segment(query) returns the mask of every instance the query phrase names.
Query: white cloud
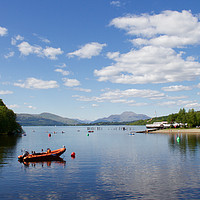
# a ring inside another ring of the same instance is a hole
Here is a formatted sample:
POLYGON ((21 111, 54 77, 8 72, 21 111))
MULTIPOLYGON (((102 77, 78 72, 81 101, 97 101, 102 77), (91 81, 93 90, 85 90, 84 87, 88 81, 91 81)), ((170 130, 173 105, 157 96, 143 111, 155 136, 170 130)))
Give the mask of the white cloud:
POLYGON ((66 76, 70 74, 69 71, 64 70, 59 68, 55 69, 55 72, 61 73, 63 76, 66 76))
POLYGON ((144 103, 140 102, 141 103, 136 103, 130 104, 130 106, 134 106, 138 107, 150 105, 148 103, 144 103))
POLYGON ((175 86, 163 87, 162 90, 166 91, 170 91, 174 92, 179 91, 192 90, 192 87, 190 86, 177 85, 173 85, 175 86))
POLYGON ((47 89, 58 88, 59 86, 56 81, 52 80, 48 81, 40 80, 42 79, 31 78, 27 78, 25 82, 21 83, 23 82, 14 83, 14 86, 17 86, 22 88, 33 89, 47 89))
POLYGON ((94 104, 92 104, 92 107, 98 107, 100 105, 94 104))
POLYGON ((110 4, 117 7, 120 7, 121 5, 120 1, 111 1, 110 4))
POLYGON ((80 84, 80 83, 77 79, 73 79, 63 78, 62 80, 64 81, 64 85, 69 87, 73 87, 81 85, 80 84))
POLYGON ((63 54, 63 52, 60 48, 46 47, 43 51, 44 55, 50 59, 52 60, 56 60, 58 58, 55 56, 63 54))
POLYGON ((111 59, 117 59, 119 57, 120 53, 118 52, 108 52, 107 55, 108 58, 111 59))
POLYGON ((30 105, 28 106, 27 107, 27 108, 35 110, 37 108, 35 107, 30 105))
POLYGON ((177 101, 170 101, 162 102, 158 103, 158 105, 163 106, 179 106, 183 107, 188 108, 200 107, 198 103, 196 101, 190 100, 179 100, 177 101))
MULTIPOLYGON (((182 81, 190 81, 199 77, 200 73, 200 64, 193 56, 189 56, 184 59, 183 56, 184 52, 177 52, 171 48, 187 47, 189 45, 195 45, 200 44, 200 24, 198 16, 193 15, 190 11, 183 10, 182 12, 166 10, 158 14, 153 14, 129 15, 122 17, 114 18, 109 24, 114 27, 125 30, 128 34, 135 37, 132 41, 133 44, 141 47, 127 53, 119 54, 118 52, 108 53, 107 57, 116 61, 110 65, 99 70, 95 70, 94 74, 99 77, 98 81, 110 81, 114 83, 131 84, 163 83, 182 81)), ((188 87, 183 89, 189 89, 188 87)))
POLYGON ((200 76, 200 63, 193 61, 184 60, 181 56, 183 54, 177 54, 173 49, 169 48, 150 46, 146 46, 138 50, 132 50, 128 53, 122 54, 117 57, 114 57, 114 61, 117 62, 109 66, 105 67, 100 70, 95 70, 94 74, 99 77, 98 81, 110 81, 114 83, 133 84, 160 83, 163 83, 188 80, 187 81, 195 80, 194 79, 200 76))
POLYGON ((195 102, 193 103, 191 103, 184 106, 187 108, 200 108, 200 104, 196 102, 195 102))
POLYGON ((44 50, 41 46, 35 45, 31 45, 27 42, 23 41, 25 42, 23 42, 18 45, 19 51, 20 51, 22 55, 27 56, 30 54, 36 54, 38 56, 42 57, 44 56, 52 60, 56 60, 57 59, 57 55, 59 55, 63 54, 63 52, 60 48, 46 47, 44 50))
POLYGON ((150 45, 162 46, 169 47, 176 47, 195 44, 200 42, 200 24, 199 20, 197 16, 193 16, 190 11, 183 10, 182 12, 166 10, 159 14, 155 14, 151 15, 147 14, 137 15, 131 15, 123 17, 119 17, 112 20, 110 24, 111 25, 124 30, 127 31, 128 34, 137 36, 147 38, 147 40, 133 40, 133 43, 141 45, 141 44, 150 45))
POLYGON ((3 56, 7 59, 14 56, 15 52, 12 51, 7 54, 3 56))
POLYGON ((76 56, 82 58, 87 58, 89 59, 100 54, 104 46, 105 48, 106 44, 101 44, 96 42, 92 42, 90 43, 89 43, 81 47, 80 49, 73 52, 66 54, 69 56, 67 57, 72 57, 76 56))
POLYGON ((87 92, 87 93, 91 92, 91 89, 79 88, 78 86, 77 88, 73 88, 74 90, 83 92, 87 92))
POLYGON ((15 108, 19 108, 20 106, 16 104, 11 105, 7 106, 12 109, 15 108))
POLYGON ((16 45, 17 41, 21 41, 25 39, 23 38, 25 37, 18 35, 12 38, 11 39, 11 43, 12 45, 16 45))
POLYGON ((0 95, 2 95, 13 94, 13 92, 8 90, 0 90, 0 95))
POLYGON ((200 83, 196 86, 199 88, 200 88, 200 83))
POLYGON ((49 41, 48 39, 41 36, 35 33, 33 33, 33 35, 40 39, 42 42, 46 43, 50 43, 50 39, 49 41))
POLYGON ((36 54, 40 56, 42 56, 42 47, 38 46, 35 45, 35 46, 30 45, 29 43, 24 41, 25 42, 23 42, 18 45, 19 51, 20 51, 22 55, 27 56, 30 54, 36 54))
POLYGON ((66 65, 67 64, 63 63, 59 65, 56 65, 56 67, 63 68, 67 67, 66 66, 66 65))
POLYGON ((0 27, 0 36, 5 36, 7 34, 8 30, 4 27, 0 27))
MULTIPOLYGON (((150 100, 157 99, 162 99, 166 97, 164 93, 160 93, 160 92, 155 90, 151 90, 143 89, 145 90, 133 89, 129 89, 122 91, 124 90, 115 89, 117 90, 113 90, 102 93, 100 96, 97 96, 87 97, 79 95, 74 95, 73 97, 77 99, 75 100, 82 101, 90 101, 103 102, 107 101, 113 103, 125 103, 133 106, 140 105, 133 99, 137 98, 152 99, 150 100)), ((142 103, 141 105, 147 105, 146 103, 142 103)))

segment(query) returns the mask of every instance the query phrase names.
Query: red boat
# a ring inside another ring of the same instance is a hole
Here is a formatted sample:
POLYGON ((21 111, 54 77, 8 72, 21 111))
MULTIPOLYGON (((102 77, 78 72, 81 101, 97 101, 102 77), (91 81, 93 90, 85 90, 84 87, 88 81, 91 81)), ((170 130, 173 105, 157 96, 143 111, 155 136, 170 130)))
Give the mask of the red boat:
POLYGON ((50 151, 52 150, 48 149, 47 152, 36 153, 30 154, 26 151, 24 155, 17 156, 19 161, 28 162, 45 161, 49 161, 58 159, 60 155, 62 155, 66 150, 66 148, 64 147, 56 150, 50 151))

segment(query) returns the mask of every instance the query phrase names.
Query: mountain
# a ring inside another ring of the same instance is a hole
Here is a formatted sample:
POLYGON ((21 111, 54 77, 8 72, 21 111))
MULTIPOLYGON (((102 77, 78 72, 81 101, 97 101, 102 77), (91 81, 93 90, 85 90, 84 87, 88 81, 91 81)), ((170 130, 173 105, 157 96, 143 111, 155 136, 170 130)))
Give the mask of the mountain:
POLYGON ((107 122, 130 122, 134 121, 141 120, 149 119, 150 117, 146 115, 142 114, 137 114, 133 112, 128 112, 128 111, 126 112, 121 113, 123 114, 117 115, 110 115, 109 117, 105 118, 101 118, 94 121, 91 123, 107 122))
POLYGON ((61 126, 72 125, 76 125, 84 123, 90 123, 109 122, 133 122, 133 121, 149 119, 150 117, 147 116, 142 114, 137 114, 133 112, 123 112, 122 114, 118 115, 112 115, 106 118, 101 118, 97 120, 90 122, 92 121, 82 121, 77 119, 73 119, 61 117, 57 115, 49 113, 33 114, 17 114, 17 116, 16 120, 20 125, 25 126, 61 126))
POLYGON ((20 125, 25 126, 55 126, 55 125, 59 126, 70 125, 79 124, 80 122, 78 120, 67 118, 60 117, 60 116, 49 113, 43 113, 39 114, 17 114, 17 121, 20 125))

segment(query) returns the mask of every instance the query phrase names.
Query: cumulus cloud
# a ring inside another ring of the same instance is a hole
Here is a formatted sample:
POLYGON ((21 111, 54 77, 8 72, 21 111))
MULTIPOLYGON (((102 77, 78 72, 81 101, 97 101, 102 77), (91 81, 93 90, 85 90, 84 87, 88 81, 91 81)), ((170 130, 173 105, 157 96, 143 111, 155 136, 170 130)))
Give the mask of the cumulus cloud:
POLYGON ((176 106, 188 108, 193 108, 200 107, 200 106, 199 102, 198 104, 196 100, 179 100, 175 101, 170 101, 162 102, 158 103, 158 105, 163 106, 176 106))
POLYGON ((17 86, 22 88, 33 89, 47 89, 58 88, 59 86, 56 81, 52 80, 48 81, 46 81, 39 79, 34 78, 30 77, 32 78, 27 78, 25 82, 19 81, 21 82, 15 83, 14 82, 14 86, 17 86))
POLYGON ((100 105, 96 104, 92 104, 92 107, 98 107, 100 105))
POLYGON ((66 66, 66 65, 67 64, 63 63, 59 65, 56 65, 56 67, 63 68, 67 67, 66 66))
POLYGON ((2 95, 13 94, 13 92, 8 90, 0 90, 0 95, 2 95))
POLYGON ((121 5, 120 1, 111 1, 110 4, 111 5, 118 7, 122 6, 121 5))
POLYGON ((48 39, 41 36, 35 33, 33 33, 33 35, 40 39, 42 42, 46 43, 50 43, 50 39, 49 41, 48 39))
POLYGON ((16 45, 17 41, 21 41, 24 40, 24 37, 19 35, 16 36, 11 38, 11 43, 12 45, 16 45))
POLYGON ((98 80, 101 81, 110 81, 114 83, 133 84, 158 83, 163 83, 188 80, 187 81, 195 80, 194 79, 200 76, 200 63, 194 61, 186 60, 182 58, 181 54, 177 54, 174 50, 170 48, 151 46, 145 46, 138 50, 132 50, 127 53, 118 55, 118 57, 113 57, 114 62, 112 65, 105 67, 100 70, 95 70, 94 74, 99 77, 98 80))
POLYGON ((75 89, 74 87, 74 90, 83 92, 87 92, 87 93, 91 92, 91 89, 88 89, 76 87, 75 89))
POLYGON ((7 34, 8 30, 4 27, 1 27, 0 25, 0 36, 5 36, 7 34))
POLYGON ((19 108, 20 106, 16 104, 11 105, 7 106, 12 109, 15 108, 19 108))
POLYGON ((190 86, 176 85, 175 86, 163 87, 162 90, 165 91, 170 91, 174 92, 179 91, 192 90, 192 87, 190 86))
POLYGON ((27 107, 27 108, 35 110, 37 108, 35 107, 30 105, 28 106, 27 107))
POLYGON ((90 43, 89 43, 83 46, 79 49, 73 52, 67 54, 68 57, 72 57, 76 56, 82 58, 87 58, 89 59, 93 57, 94 56, 98 56, 101 52, 104 46, 105 48, 106 44, 101 44, 96 42, 92 42, 90 43))
MULTIPOLYGON (((155 90, 150 90, 146 89, 142 90, 137 89, 133 89, 121 90, 117 89, 115 90, 111 90, 103 93, 99 96, 85 97, 87 96, 76 95, 72 96, 77 99, 75 100, 82 101, 86 101, 91 102, 89 101, 103 102, 107 101, 113 103, 125 103, 130 105, 133 106, 140 105, 134 100, 137 98, 152 99, 150 100, 162 99, 166 97, 165 94, 155 90)), ((147 105, 147 103, 144 103, 140 102, 142 106, 143 105, 147 105)))
POLYGON ((61 73, 64 77, 65 76, 69 75, 69 71, 64 70, 59 68, 55 69, 55 72, 61 73))
POLYGON ((200 88, 200 83, 196 86, 199 88, 200 88))
POLYGON ((52 60, 56 60, 58 58, 55 56, 63 54, 63 52, 60 48, 46 47, 43 51, 44 55, 48 58, 52 60))
POLYGON ((52 60, 56 60, 57 59, 57 55, 59 55, 63 54, 63 52, 60 48, 46 47, 44 50, 41 46, 35 45, 31 45, 27 42, 23 41, 25 42, 23 42, 18 45, 19 51, 20 51, 22 55, 27 56, 31 54, 36 54, 38 56, 42 57, 44 56, 52 60))
POLYGON ((123 17, 119 17, 112 20, 109 25, 111 25, 124 30, 131 35, 135 35, 139 37, 147 38, 147 40, 133 40, 134 43, 140 44, 162 46, 171 47, 175 47, 200 43, 200 23, 197 16, 193 16, 190 11, 183 10, 182 12, 166 10, 159 14, 155 14, 151 15, 147 14, 137 15, 131 15, 123 17))
POLYGON ((40 56, 42 56, 42 47, 38 46, 35 45, 35 46, 30 45, 29 43, 24 41, 25 42, 23 42, 18 45, 19 51, 20 51, 22 55, 27 56, 30 54, 36 54, 40 56))
POLYGON ((62 80, 64 81, 64 85, 69 87, 73 87, 81 85, 80 84, 80 83, 77 79, 73 79, 63 78, 62 80))
MULTIPOLYGON (((94 73, 98 78, 99 81, 110 81, 114 83, 131 84, 165 83, 181 81, 191 81, 199 77, 200 73, 200 63, 192 56, 182 55, 186 52, 179 52, 173 48, 186 47, 189 45, 193 45, 200 44, 200 25, 199 18, 195 16, 189 11, 183 10, 182 12, 166 10, 158 14, 129 15, 122 17, 114 18, 110 23, 110 25, 126 31, 130 35, 136 38, 130 41, 139 48, 135 49, 121 55, 119 52, 109 52, 106 56, 114 61, 114 63, 99 70, 95 70, 94 73)), ((186 90, 190 88, 183 88, 186 90)))
POLYGON ((9 58, 14 56, 15 52, 12 51, 8 53, 9 54, 4 55, 4 58, 8 59, 9 58))

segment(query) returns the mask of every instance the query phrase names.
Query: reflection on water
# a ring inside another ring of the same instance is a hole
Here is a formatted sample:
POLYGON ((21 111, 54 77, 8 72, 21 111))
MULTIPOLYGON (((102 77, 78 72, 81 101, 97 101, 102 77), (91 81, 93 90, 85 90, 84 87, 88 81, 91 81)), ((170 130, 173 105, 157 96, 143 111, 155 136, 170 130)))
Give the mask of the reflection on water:
POLYGON ((35 167, 39 168, 37 167, 43 167, 41 168, 46 167, 51 167, 51 165, 59 165, 64 167, 66 165, 66 161, 61 158, 60 158, 58 159, 57 159, 49 161, 45 161, 41 162, 42 161, 38 162, 40 161, 36 162, 20 162, 19 160, 19 162, 24 164, 25 167, 34 167, 35 169, 35 167))
POLYGON ((5 164, 6 164, 8 159, 13 157, 13 152, 16 147, 17 141, 21 138, 18 136, 14 136, 4 135, 0 135, 0 167, 2 167, 4 163, 5 164))
POLYGON ((170 147, 173 151, 178 150, 183 154, 186 154, 188 150, 191 153, 196 153, 200 146, 200 135, 194 134, 172 134, 174 135, 170 135, 169 140, 170 147))

